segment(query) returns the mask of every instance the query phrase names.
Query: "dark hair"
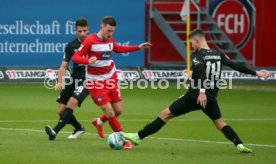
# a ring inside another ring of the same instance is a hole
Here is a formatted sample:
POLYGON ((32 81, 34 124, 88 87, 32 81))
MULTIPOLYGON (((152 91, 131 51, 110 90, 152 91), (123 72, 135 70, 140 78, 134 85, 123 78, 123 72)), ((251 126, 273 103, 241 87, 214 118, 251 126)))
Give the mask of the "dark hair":
POLYGON ((102 19, 101 23, 105 25, 116 26, 116 22, 114 18, 111 16, 106 16, 102 19))
POLYGON ((205 37, 205 33, 200 29, 195 29, 197 30, 193 30, 189 35, 189 37, 190 39, 194 37, 195 36, 199 35, 200 36, 205 37))
POLYGON ((87 27, 88 26, 88 22, 86 18, 81 18, 77 20, 76 19, 75 27, 79 26, 83 27, 87 27))

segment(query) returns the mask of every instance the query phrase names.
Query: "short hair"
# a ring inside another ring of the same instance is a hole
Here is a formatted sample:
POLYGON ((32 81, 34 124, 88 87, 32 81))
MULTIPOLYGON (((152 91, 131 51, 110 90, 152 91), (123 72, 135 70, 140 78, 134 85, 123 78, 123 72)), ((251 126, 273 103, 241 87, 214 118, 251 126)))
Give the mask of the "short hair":
POLYGON ((205 37, 205 33, 200 29, 195 29, 197 30, 193 30, 189 35, 189 37, 190 39, 194 37, 194 36, 198 36, 205 37))
POLYGON ((116 26, 116 22, 114 18, 111 16, 106 16, 102 19, 101 23, 104 25, 116 26))
POLYGON ((86 27, 88 26, 88 22, 86 18, 80 18, 76 20, 75 26, 77 29, 77 26, 86 27))

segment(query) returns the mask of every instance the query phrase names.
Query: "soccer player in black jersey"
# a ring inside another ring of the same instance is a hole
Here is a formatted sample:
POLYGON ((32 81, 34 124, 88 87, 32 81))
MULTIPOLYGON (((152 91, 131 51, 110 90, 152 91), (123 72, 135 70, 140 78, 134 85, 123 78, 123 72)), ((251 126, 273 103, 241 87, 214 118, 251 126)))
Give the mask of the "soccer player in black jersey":
POLYGON ((268 78, 270 72, 266 71, 256 71, 234 62, 229 59, 221 51, 215 50, 210 49, 206 42, 205 35, 200 29, 191 32, 190 37, 192 46, 195 51, 191 56, 192 62, 192 72, 191 83, 189 89, 186 94, 180 97, 167 108, 160 113, 159 117, 152 122, 136 133, 128 133, 120 132, 124 137, 132 142, 137 145, 146 137, 158 131, 171 119, 177 116, 193 111, 198 110, 202 110, 213 122, 217 128, 219 130, 224 134, 226 138, 233 142, 236 147, 240 152, 245 153, 251 153, 252 150, 244 146, 243 143, 235 131, 230 126, 226 124, 222 118, 217 100, 217 95, 219 88, 216 84, 217 81, 220 80, 221 72, 222 65, 226 65, 234 69, 243 73, 254 75, 263 78, 268 78))
POLYGON ((88 35, 88 22, 86 18, 81 18, 76 21, 75 28, 77 38, 67 44, 66 48, 64 53, 63 60, 59 69, 58 77, 58 81, 55 87, 55 90, 63 89, 57 99, 58 105, 58 113, 60 117, 58 124, 52 129, 49 125, 45 126, 45 130, 49 137, 49 140, 55 140, 56 136, 61 129, 67 124, 71 124, 75 129, 72 134, 67 137, 70 139, 75 139, 85 132, 84 127, 79 123, 74 115, 69 114, 71 117, 67 119, 65 123, 61 120, 69 113, 73 113, 73 110, 79 106, 80 108, 82 102, 86 98, 89 93, 87 89, 83 86, 85 79, 85 66, 74 63, 73 68, 71 75, 71 85, 69 81, 63 84, 62 78, 67 70, 68 64, 76 50, 79 48, 82 42, 88 35), (61 88, 64 84, 64 89, 61 88))

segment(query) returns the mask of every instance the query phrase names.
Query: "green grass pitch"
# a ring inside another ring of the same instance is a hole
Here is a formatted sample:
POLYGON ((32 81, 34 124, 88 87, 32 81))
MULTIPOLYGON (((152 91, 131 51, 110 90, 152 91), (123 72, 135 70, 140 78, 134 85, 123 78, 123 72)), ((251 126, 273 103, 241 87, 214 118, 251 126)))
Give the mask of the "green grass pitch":
MULTIPOLYGON (((261 163, 268 164, 276 163, 276 83, 258 83, 240 84, 234 84, 236 89, 219 91, 219 101, 222 114, 226 122, 233 127, 247 146, 253 149, 254 154, 240 154, 228 140, 217 130, 209 119, 200 111, 193 112, 179 117, 172 120, 160 131, 146 139, 139 146, 135 146, 132 150, 113 150, 108 147, 107 142, 107 137, 112 131, 107 123, 104 127, 106 136, 104 140, 97 136, 95 128, 90 123, 90 119, 98 116, 102 113, 93 103, 89 96, 84 102, 81 108, 78 109, 74 112, 77 117, 86 128, 86 133, 77 140, 68 140, 67 137, 72 131, 72 127, 69 125, 58 135, 56 141, 49 141, 44 131, 44 126, 48 124, 52 126, 56 124, 58 118, 57 113, 57 104, 55 100, 59 92, 44 88, 43 84, 0 84, 0 163, 6 164, 17 163, 24 163, 28 164, 33 163, 45 164, 64 163, 95 163, 130 164, 135 163, 139 164, 143 163, 166 164, 184 163, 191 164, 208 163, 213 164, 244 163, 257 164, 261 163)), ((175 84, 168 89, 162 90, 143 89, 122 90, 124 112, 119 118, 123 127, 126 132, 135 132, 157 117, 160 112, 185 91, 175 89, 175 84)))

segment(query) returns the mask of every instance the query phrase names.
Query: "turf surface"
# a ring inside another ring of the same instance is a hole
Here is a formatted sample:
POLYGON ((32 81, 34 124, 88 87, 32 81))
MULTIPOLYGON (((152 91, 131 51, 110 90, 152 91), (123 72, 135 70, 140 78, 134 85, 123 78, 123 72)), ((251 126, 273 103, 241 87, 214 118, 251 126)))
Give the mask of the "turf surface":
MULTIPOLYGON (((54 126, 58 120, 55 100, 59 93, 52 90, 45 89, 42 84, 0 84, 0 163, 41 163, 118 163, 122 164, 143 163, 186 163, 190 164, 195 163, 225 163, 276 163, 276 107, 275 103, 276 99, 276 83, 250 83, 248 84, 234 84, 234 89, 221 91, 219 95, 219 99, 221 111, 226 122, 234 128, 248 147, 253 148, 254 154, 240 154, 228 140, 216 129, 208 118, 200 111, 190 113, 171 120, 162 130, 146 139, 140 145, 135 147, 131 150, 111 150, 107 144, 107 136, 104 140, 98 137, 94 128, 90 123, 91 118, 99 116, 101 112, 92 102, 89 96, 84 102, 81 108, 76 110, 75 114, 77 117, 86 128, 86 133, 77 140, 68 140, 67 137, 72 131, 72 127, 68 125, 57 137, 56 141, 49 141, 44 131, 44 126, 47 124, 54 126)), ((169 89, 161 90, 144 89, 122 90, 124 113, 119 118, 126 132, 135 132, 151 121, 156 118, 159 112, 186 91, 176 89, 174 84, 169 89)), ((105 124, 105 129, 106 136, 112 132, 108 124, 105 124)))

